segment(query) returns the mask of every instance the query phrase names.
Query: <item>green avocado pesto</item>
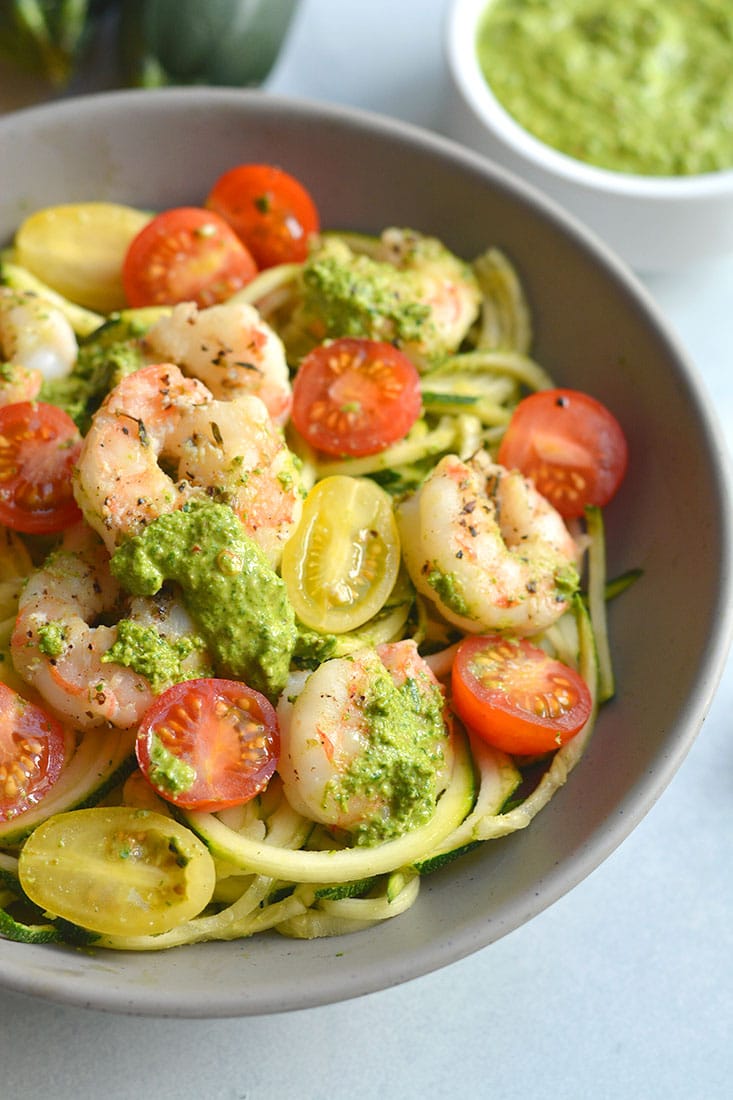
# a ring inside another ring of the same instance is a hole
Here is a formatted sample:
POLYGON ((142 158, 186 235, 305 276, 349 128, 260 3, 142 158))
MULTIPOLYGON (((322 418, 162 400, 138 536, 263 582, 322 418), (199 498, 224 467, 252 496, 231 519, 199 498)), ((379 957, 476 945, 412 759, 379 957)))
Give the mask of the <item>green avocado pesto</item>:
POLYGON ((733 4, 728 0, 562 0, 493 0, 487 4, 477 34, 477 57, 483 74, 500 103, 531 134, 568 155, 606 169, 648 175, 685 175, 733 168, 733 4))
POLYGON ((370 672, 369 686, 361 705, 368 729, 364 748, 339 777, 327 784, 326 797, 332 797, 345 809, 353 795, 379 798, 388 811, 363 821, 353 833, 357 845, 374 845, 403 834, 425 823, 433 815, 438 794, 437 783, 439 769, 444 765, 445 726, 443 716, 443 696, 438 686, 428 682, 419 685, 410 677, 398 688, 387 670, 382 667, 370 672))
POLYGON ((188 679, 209 675, 211 671, 202 660, 184 669, 184 663, 194 652, 206 650, 203 639, 193 636, 182 637, 172 641, 165 638, 153 627, 143 625, 130 620, 121 620, 117 626, 117 640, 101 658, 104 663, 113 662, 130 668, 145 678, 156 694, 175 683, 188 679))
POLYGON ((150 764, 149 775, 151 783, 160 790, 175 794, 190 790, 197 778, 197 771, 184 760, 169 751, 155 734, 150 738, 150 764))
POLYGON ((295 615, 287 598, 285 586, 257 545, 246 535, 238 518, 227 505, 194 501, 179 511, 157 517, 143 532, 117 549, 111 561, 112 573, 128 591, 135 595, 154 595, 168 579, 180 584, 184 605, 195 621, 219 673, 241 679, 273 699, 285 686, 296 639, 295 615))
POLYGON ((445 573, 434 567, 426 576, 427 582, 434 591, 441 602, 456 614, 468 618, 472 618, 469 606, 465 598, 460 580, 452 573, 445 573))
POLYGON ((303 269, 304 311, 318 320, 326 337, 360 337, 394 341, 398 343, 415 342, 421 339, 431 324, 429 306, 419 301, 419 293, 413 274, 399 271, 391 264, 353 253, 339 242, 330 242, 321 251, 314 253, 303 269))
POLYGON ((58 658, 63 654, 66 648, 66 632, 63 623, 59 621, 50 621, 39 626, 37 633, 39 650, 46 656, 52 658, 58 658))

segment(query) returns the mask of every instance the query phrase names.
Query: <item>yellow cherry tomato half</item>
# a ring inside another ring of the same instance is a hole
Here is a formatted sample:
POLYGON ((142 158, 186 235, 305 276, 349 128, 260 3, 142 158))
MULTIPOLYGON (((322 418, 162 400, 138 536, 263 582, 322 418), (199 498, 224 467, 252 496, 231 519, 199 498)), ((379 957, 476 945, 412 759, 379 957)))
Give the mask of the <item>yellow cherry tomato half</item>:
POLYGON ((30 215, 18 229, 14 243, 16 262, 67 299, 88 309, 106 313, 125 307, 127 302, 122 283, 122 264, 131 241, 150 220, 151 214, 125 205, 105 202, 82 202, 46 207, 30 215))
POLYGON ((19 857, 19 880, 28 897, 43 910, 89 930, 105 934, 129 936, 163 933, 199 914, 211 899, 215 882, 215 867, 208 849, 189 829, 172 819, 152 811, 125 807, 105 807, 72 811, 53 816, 37 828, 26 843, 19 857))
POLYGON ((317 483, 306 498, 301 519, 295 533, 285 545, 282 561, 282 576, 296 614, 306 626, 323 633, 344 633, 361 627, 384 606, 395 584, 400 566, 400 544, 391 497, 370 479, 333 475, 317 483))

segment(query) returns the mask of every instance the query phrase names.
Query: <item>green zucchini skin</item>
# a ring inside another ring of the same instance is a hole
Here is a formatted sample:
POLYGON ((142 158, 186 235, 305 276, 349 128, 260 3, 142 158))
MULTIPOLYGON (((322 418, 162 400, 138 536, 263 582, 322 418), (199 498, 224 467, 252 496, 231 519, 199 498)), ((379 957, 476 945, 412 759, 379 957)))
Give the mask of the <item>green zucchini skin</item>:
POLYGON ((133 86, 156 87, 174 84, 190 84, 236 86, 256 86, 263 82, 275 62, 295 9, 297 0, 151 0, 123 0, 120 13, 119 38, 120 62, 124 79, 133 86))
POLYGON ((63 88, 69 83, 96 28, 96 24, 106 8, 112 6, 110 0, 4 0, 0 7, 0 54, 8 57, 22 69, 44 78, 53 86, 63 88))

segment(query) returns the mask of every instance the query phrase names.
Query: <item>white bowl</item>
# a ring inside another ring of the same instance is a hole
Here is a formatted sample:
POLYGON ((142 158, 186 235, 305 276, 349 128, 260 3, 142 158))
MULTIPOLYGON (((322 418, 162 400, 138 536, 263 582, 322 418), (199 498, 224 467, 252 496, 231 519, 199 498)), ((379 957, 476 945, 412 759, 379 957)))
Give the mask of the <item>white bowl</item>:
POLYGON ((640 272, 676 271, 695 262, 733 251, 733 170, 685 177, 653 177, 605 170, 569 157, 533 137, 509 115, 492 93, 478 63, 476 41, 478 23, 490 0, 452 0, 445 22, 445 54, 451 79, 447 126, 450 136, 483 154, 535 186, 569 210, 603 238, 624 259, 640 272))
POLYGON ((11 114, 0 121, 0 244, 8 241, 22 217, 45 204, 103 198, 153 208, 200 201, 216 175, 239 161, 275 160, 310 187, 327 226, 373 231, 394 223, 432 232, 469 259, 493 243, 510 254, 526 287, 536 323, 536 356, 562 384, 588 390, 612 408, 624 426, 630 445, 630 474, 606 516, 610 573, 640 566, 644 578, 610 609, 610 628, 618 681, 617 698, 603 709, 589 749, 563 789, 525 831, 486 845, 426 879, 415 908, 381 927, 338 939, 295 942, 270 933, 241 942, 205 944, 153 954, 89 952, 0 941, 0 984, 27 994, 120 1012, 194 1017, 261 1014, 337 1001, 391 986, 454 962, 512 931, 563 895, 601 863, 640 821, 667 785, 697 734, 721 674, 731 631, 731 517, 722 441, 701 386, 645 292, 608 251, 553 206, 473 153, 416 129, 358 112, 230 90, 181 89, 107 94, 11 114))

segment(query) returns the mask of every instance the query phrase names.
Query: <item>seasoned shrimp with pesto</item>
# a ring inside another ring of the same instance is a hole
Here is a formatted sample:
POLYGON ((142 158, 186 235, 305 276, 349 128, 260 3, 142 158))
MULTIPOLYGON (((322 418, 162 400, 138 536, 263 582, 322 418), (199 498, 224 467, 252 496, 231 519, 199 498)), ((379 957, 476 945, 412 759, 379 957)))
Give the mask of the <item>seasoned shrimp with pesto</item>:
POLYGON ((81 730, 107 725, 127 729, 137 725, 158 691, 171 682, 202 674, 211 666, 202 641, 198 638, 194 623, 174 594, 168 590, 155 598, 129 599, 111 573, 108 552, 96 534, 83 524, 69 530, 60 545, 30 577, 19 599, 17 619, 11 640, 11 653, 15 671, 34 688, 54 713, 81 730), (148 654, 157 651, 158 661, 146 665, 140 660, 145 640, 148 654))
POLYGON ((452 756, 443 695, 440 686, 412 640, 361 650, 346 658, 335 658, 322 664, 315 671, 288 684, 278 708, 282 745, 279 769, 289 803, 304 816, 351 835, 356 843, 371 844, 400 834, 428 821, 447 782, 452 756))
POLYGON ((358 244, 338 237, 325 239, 312 253, 302 270, 302 305, 295 318, 298 327, 320 341, 327 337, 352 336, 392 342, 412 358, 420 369, 426 369, 457 350, 480 312, 481 296, 476 277, 470 266, 454 255, 439 241, 414 232, 393 228, 388 230, 365 251, 358 251, 358 244))
POLYGON ((535 634, 553 624, 568 608, 570 599, 578 585, 579 549, 561 517, 518 470, 510 471, 494 463, 484 450, 465 462, 448 455, 439 462, 418 491, 398 507, 398 518, 407 568, 417 589, 433 603, 444 618, 469 634, 500 630, 525 635, 535 634))
POLYGON ((297 469, 283 438, 259 397, 242 395, 229 401, 217 401, 202 382, 187 377, 173 364, 153 364, 122 378, 95 414, 83 445, 74 484, 74 493, 88 524, 98 532, 111 552, 126 539, 140 533, 153 519, 184 506, 188 500, 205 499, 228 503, 243 522, 246 530, 275 564, 299 517, 302 504, 297 469))

